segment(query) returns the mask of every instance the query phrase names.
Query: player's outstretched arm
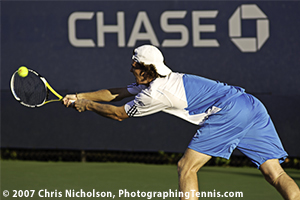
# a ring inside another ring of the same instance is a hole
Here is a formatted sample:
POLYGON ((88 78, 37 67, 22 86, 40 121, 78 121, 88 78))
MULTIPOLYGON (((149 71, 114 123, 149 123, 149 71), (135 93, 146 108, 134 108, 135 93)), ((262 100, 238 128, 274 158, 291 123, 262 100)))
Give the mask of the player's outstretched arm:
POLYGON ((104 89, 92 92, 81 93, 77 94, 70 94, 65 96, 63 100, 64 105, 67 107, 69 107, 72 103, 71 99, 75 101, 79 99, 84 99, 99 102, 105 102, 118 101, 123 99, 127 97, 133 96, 132 94, 128 92, 127 88, 113 88, 111 89, 104 89))
POLYGON ((90 100, 82 99, 77 99, 79 100, 75 101, 74 106, 79 112, 83 112, 87 110, 90 111, 92 111, 104 117, 110 118, 116 120, 121 121, 130 117, 125 112, 124 106, 116 106, 108 104, 103 104, 95 102, 90 100))
POLYGON ((105 102, 118 101, 123 99, 127 97, 133 96, 132 94, 128 92, 127 88, 113 88, 111 89, 105 89, 99 90, 94 92, 82 93, 77 94, 77 98, 80 99, 85 99, 93 101, 101 102, 105 102))

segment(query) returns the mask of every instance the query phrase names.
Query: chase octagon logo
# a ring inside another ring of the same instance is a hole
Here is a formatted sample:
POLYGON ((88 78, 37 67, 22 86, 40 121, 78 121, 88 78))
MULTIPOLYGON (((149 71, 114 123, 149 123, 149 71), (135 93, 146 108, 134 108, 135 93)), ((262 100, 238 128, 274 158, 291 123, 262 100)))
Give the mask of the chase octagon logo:
POLYGON ((261 11, 257 5, 253 4, 254 5, 242 5, 237 8, 232 16, 230 17, 229 22, 229 35, 231 39, 232 42, 243 52, 255 52, 259 50, 263 45, 269 37, 269 21, 266 15, 261 11), (242 37, 242 20, 245 19, 256 19, 256 37, 242 37))

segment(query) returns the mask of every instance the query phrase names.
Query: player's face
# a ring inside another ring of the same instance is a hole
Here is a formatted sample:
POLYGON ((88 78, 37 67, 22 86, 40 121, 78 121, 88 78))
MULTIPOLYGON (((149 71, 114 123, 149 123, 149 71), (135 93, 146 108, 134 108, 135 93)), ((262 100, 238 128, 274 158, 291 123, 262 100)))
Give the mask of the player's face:
POLYGON ((137 84, 139 85, 143 84, 147 84, 151 82, 145 75, 145 72, 142 71, 141 68, 140 64, 134 61, 133 60, 131 67, 130 72, 132 72, 135 77, 136 81, 137 84))

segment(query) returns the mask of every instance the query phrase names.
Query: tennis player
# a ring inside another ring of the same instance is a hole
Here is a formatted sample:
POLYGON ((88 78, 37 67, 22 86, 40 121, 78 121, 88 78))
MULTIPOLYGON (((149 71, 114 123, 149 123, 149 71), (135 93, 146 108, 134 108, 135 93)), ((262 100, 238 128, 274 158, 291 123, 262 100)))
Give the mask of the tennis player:
POLYGON ((246 93, 244 89, 198 76, 174 72, 164 64, 164 58, 159 49, 151 45, 144 45, 135 49, 133 54, 131 71, 135 77, 136 82, 124 88, 104 89, 94 92, 71 94, 64 97, 63 102, 66 107, 74 106, 79 112, 92 111, 106 117, 121 121, 130 117, 138 117, 152 114, 161 111, 174 115, 199 126, 199 128, 190 142, 184 155, 178 163, 179 189, 183 192, 191 192, 190 199, 198 199, 192 196, 192 191, 198 191, 197 171, 214 156, 229 159, 234 149, 238 149, 249 158, 260 170, 268 182, 276 188, 285 199, 300 199, 300 191, 297 185, 283 169, 280 165, 288 155, 284 149, 268 113, 263 104, 255 97, 246 93), (108 104, 102 104, 97 102, 109 102, 123 99, 135 95, 135 99, 122 106, 116 106, 108 104), (76 100, 73 106, 71 100, 76 100))

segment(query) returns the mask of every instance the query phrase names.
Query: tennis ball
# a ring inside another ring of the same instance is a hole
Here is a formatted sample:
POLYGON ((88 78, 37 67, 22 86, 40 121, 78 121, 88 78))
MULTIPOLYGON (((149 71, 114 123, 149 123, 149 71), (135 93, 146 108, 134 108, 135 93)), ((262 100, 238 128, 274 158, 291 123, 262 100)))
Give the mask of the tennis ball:
POLYGON ((18 70, 18 75, 21 77, 26 77, 28 75, 28 71, 27 67, 23 66, 21 66, 18 70))

